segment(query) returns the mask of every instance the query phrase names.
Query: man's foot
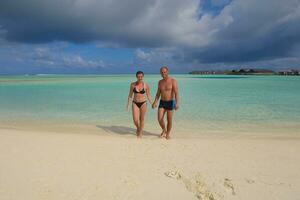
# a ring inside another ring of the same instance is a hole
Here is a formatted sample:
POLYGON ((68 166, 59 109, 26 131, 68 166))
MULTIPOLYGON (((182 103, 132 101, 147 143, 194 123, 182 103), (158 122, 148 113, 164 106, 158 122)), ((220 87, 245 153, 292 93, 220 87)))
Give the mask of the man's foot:
POLYGON ((170 135, 168 134, 167 133, 165 138, 168 140, 171 139, 170 135))
POLYGON ((166 131, 164 129, 160 135, 160 138, 162 138, 166 137, 166 131))

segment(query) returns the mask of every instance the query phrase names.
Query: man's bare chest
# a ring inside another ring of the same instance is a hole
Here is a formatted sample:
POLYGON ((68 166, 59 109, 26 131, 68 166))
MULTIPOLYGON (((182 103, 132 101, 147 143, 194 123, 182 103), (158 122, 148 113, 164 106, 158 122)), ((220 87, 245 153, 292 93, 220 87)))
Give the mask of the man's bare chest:
POLYGON ((166 83, 162 83, 160 86, 160 90, 163 91, 172 91, 172 82, 168 82, 166 83))

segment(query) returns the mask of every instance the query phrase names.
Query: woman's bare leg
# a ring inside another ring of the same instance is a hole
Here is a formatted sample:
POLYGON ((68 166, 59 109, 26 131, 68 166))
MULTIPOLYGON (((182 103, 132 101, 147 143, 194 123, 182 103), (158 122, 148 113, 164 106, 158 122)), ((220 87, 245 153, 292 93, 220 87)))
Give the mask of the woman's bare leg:
POLYGON ((139 129, 139 109, 135 103, 132 103, 132 114, 134 123, 137 129, 136 132, 136 133, 138 137, 139 129))
POLYGON ((140 134, 139 132, 140 137, 142 136, 144 127, 144 121, 145 115, 147 108, 147 103, 145 103, 141 106, 140 111, 140 118, 139 116, 140 124, 140 128, 139 130, 140 134))

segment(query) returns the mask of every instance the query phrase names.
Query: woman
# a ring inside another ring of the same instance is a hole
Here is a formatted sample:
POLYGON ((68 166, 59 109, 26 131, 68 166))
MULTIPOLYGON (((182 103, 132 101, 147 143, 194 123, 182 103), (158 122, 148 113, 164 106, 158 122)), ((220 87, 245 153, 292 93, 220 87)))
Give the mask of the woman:
POLYGON ((127 111, 129 111, 129 106, 133 93, 134 95, 132 103, 132 114, 134 123, 137 129, 136 133, 138 138, 142 136, 144 125, 144 118, 147 106, 147 101, 145 97, 145 93, 150 103, 150 105, 152 104, 152 100, 150 94, 150 90, 148 84, 147 84, 143 82, 144 74, 142 71, 138 71, 136 74, 137 81, 132 83, 131 82, 128 98, 127 107, 127 111))

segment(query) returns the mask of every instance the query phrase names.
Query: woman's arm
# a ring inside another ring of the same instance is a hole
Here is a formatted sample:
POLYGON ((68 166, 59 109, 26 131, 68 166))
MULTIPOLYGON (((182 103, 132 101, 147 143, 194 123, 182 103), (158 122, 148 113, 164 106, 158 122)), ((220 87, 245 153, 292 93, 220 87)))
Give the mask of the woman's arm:
POLYGON ((160 81, 159 80, 157 91, 154 102, 153 101, 152 108, 156 108, 157 106, 157 102, 159 99, 161 94, 159 86, 160 85, 160 81))
POLYGON ((126 110, 129 111, 129 107, 130 101, 132 97, 133 93, 133 89, 134 85, 131 83, 129 92, 128 96, 127 107, 126 105, 126 110))
POLYGON ((152 99, 150 93, 150 89, 147 83, 146 86, 146 94, 149 101, 152 106, 152 99))

